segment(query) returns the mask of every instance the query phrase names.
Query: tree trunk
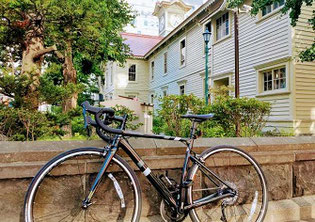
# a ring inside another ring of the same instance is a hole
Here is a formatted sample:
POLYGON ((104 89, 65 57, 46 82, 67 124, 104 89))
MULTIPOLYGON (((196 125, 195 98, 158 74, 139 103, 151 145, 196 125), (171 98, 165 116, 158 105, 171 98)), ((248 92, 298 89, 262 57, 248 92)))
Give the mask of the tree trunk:
POLYGON ((44 47, 43 36, 44 31, 42 27, 42 20, 38 20, 37 16, 33 14, 29 16, 25 15, 25 20, 23 24, 25 23, 25 27, 21 27, 23 28, 28 27, 28 30, 25 35, 24 41, 24 45, 22 57, 22 65, 21 74, 25 75, 29 78, 31 82, 26 93, 24 97, 24 102, 27 107, 33 110, 37 110, 39 105, 39 96, 38 87, 40 82, 40 78, 43 59, 45 54, 49 53, 56 50, 56 46, 52 46, 47 48, 44 47))
MULTIPOLYGON (((64 84, 66 86, 71 83, 76 84, 77 84, 77 73, 74 67, 72 59, 72 51, 71 42, 69 41, 68 40, 67 45, 66 52, 65 52, 63 68, 64 84)), ((78 93, 73 93, 71 96, 63 101, 62 108, 63 113, 65 113, 75 108, 76 108, 77 104, 78 93)), ((66 133, 66 137, 72 136, 71 135, 71 122, 70 124, 63 127, 63 129, 66 133)))
MULTIPOLYGON (((67 44, 67 48, 65 54, 63 68, 64 84, 65 86, 69 84, 70 83, 77 84, 77 73, 74 67, 72 55, 72 51, 71 42, 68 41, 67 44)), ((78 93, 73 93, 70 98, 66 99, 65 100, 62 105, 62 108, 64 113, 76 108, 77 104, 78 93)))

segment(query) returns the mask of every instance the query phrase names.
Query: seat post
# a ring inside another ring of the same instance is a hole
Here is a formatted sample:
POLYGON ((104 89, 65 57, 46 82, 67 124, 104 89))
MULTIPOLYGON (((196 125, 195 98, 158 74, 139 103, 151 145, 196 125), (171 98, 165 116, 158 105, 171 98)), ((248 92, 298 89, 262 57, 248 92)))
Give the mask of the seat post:
POLYGON ((192 123, 192 125, 190 133, 190 139, 194 139, 194 135, 196 130, 197 124, 197 123, 193 118, 192 123))

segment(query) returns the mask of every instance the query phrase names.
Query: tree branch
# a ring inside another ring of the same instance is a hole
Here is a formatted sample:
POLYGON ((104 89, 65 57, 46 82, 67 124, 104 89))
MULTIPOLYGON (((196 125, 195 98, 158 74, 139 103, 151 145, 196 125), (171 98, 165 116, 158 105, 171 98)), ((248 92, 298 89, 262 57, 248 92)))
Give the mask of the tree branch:
POLYGON ((56 50, 55 52, 54 50, 54 52, 58 59, 63 60, 64 60, 64 55, 60 52, 56 50))
POLYGON ((56 45, 53 45, 53 46, 43 49, 35 53, 33 57, 34 60, 38 59, 42 56, 46 54, 57 50, 56 45))

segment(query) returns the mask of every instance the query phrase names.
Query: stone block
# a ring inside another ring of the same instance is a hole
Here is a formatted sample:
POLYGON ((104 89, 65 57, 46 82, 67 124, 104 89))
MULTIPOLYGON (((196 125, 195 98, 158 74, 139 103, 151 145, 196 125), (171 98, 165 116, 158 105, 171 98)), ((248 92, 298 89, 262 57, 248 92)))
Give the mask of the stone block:
POLYGON ((294 186, 294 196, 296 197, 306 195, 310 195, 315 194, 315 161, 303 161, 299 162, 295 162, 293 166, 294 186))
POLYGON ((279 201, 270 201, 269 204, 268 209, 264 222, 286 222, 296 220, 300 220, 300 216, 299 205, 294 202, 295 201, 289 200, 281 200, 279 201))
POLYGON ((0 196, 0 208, 1 222, 19 222, 22 211, 24 200, 25 194, 29 184, 31 180, 29 179, 12 179, 8 180, 0 180, 0 191, 1 189, 0 196))
POLYGON ((269 200, 275 200, 288 199, 292 197, 292 193, 293 189, 292 184, 292 168, 290 164, 280 164, 278 165, 264 165, 263 164, 262 169, 265 175, 267 182, 268 189, 269 193, 269 200))

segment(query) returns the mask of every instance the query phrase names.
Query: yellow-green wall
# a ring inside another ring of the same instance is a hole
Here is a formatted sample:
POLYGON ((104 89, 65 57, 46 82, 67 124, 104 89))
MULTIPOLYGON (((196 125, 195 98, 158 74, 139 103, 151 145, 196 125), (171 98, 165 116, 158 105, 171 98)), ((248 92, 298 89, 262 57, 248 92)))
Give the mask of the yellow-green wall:
POLYGON ((313 3, 313 6, 303 6, 302 12, 293 33, 293 52, 294 60, 293 64, 294 68, 294 109, 295 117, 294 126, 296 134, 315 134, 315 62, 304 62, 302 63, 299 59, 299 53, 312 45, 315 39, 315 33, 308 21, 312 16, 315 9, 315 3, 313 3))

